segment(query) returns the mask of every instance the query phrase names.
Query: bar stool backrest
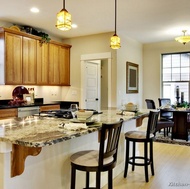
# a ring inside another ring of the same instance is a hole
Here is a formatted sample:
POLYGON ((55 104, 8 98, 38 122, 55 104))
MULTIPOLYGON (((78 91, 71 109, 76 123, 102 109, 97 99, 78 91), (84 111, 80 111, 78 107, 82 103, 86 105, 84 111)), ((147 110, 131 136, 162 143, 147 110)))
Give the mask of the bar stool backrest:
POLYGON ((146 138, 149 139, 152 134, 153 137, 156 131, 157 124, 159 115, 159 110, 153 110, 155 111, 150 111, 149 114, 148 122, 147 127, 147 133, 146 138))

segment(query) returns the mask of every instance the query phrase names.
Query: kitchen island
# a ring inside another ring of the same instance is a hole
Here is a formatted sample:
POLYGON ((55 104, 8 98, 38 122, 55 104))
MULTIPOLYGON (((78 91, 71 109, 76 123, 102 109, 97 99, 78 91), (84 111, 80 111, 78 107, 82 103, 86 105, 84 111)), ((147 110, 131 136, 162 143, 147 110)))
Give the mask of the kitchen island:
MULTIPOLYGON (((118 160, 116 168, 114 170, 114 177, 123 171, 124 157, 124 132, 131 130, 136 128, 136 119, 148 114, 147 113, 133 116, 124 116, 116 114, 116 110, 109 110, 107 111, 103 111, 103 114, 94 115, 93 118, 96 122, 85 129, 77 130, 66 130, 63 125, 67 124, 68 120, 57 118, 48 118, 30 117, 18 120, 10 119, 5 121, 11 121, 8 125, 4 126, 5 131, 4 136, 0 137, 0 176, 1 180, 0 185, 0 189, 11 189, 15 188, 24 189, 40 189, 44 188, 49 189, 68 189, 70 185, 70 163, 69 158, 71 154, 79 150, 94 149, 98 148, 98 131, 101 127, 101 122, 116 122, 122 117, 124 120, 118 154, 118 160)), ((83 188, 85 180, 85 175, 79 173, 77 183, 78 188, 83 188)), ((107 175, 102 173, 102 183, 103 185, 107 183, 107 175)), ((95 176, 93 177, 90 183, 94 183, 95 176)))

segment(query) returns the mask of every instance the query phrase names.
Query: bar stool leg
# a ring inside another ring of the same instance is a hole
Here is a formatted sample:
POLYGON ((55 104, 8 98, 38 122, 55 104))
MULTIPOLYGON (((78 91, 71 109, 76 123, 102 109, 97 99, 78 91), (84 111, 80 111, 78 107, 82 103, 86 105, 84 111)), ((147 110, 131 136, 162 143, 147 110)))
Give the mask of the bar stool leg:
POLYGON ((96 189, 100 189, 100 188, 101 182, 100 184, 101 173, 100 172, 96 172, 96 189))
POLYGON ((113 189, 113 185, 112 176, 112 169, 108 171, 108 189, 113 189))
POLYGON ((136 146, 136 142, 133 141, 133 152, 132 159, 133 157, 132 162, 133 162, 132 167, 132 171, 136 170, 135 169, 135 158, 136 146))
POLYGON ((126 151, 125 164, 124 174, 124 178, 126 178, 128 170, 129 154, 130 148, 129 150, 130 147, 129 142, 130 141, 126 140, 126 151))
POLYGON ((152 175, 154 175, 154 168, 153 155, 153 141, 150 141, 150 163, 152 175))
POLYGON ((89 172, 86 172, 86 188, 89 188, 89 172))
POLYGON ((148 176, 148 161, 147 163, 148 159, 148 148, 147 144, 148 146, 147 142, 144 142, 144 161, 145 167, 144 165, 145 175, 145 179, 147 183, 149 181, 148 176))
POLYGON ((75 183, 76 175, 76 171, 74 167, 72 165, 71 176, 71 189, 75 189, 75 183))

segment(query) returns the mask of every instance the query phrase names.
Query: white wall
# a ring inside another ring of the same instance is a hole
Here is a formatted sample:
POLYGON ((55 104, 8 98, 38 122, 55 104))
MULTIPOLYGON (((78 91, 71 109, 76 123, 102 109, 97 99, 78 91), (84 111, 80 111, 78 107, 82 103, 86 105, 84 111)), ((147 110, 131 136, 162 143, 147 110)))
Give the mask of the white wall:
POLYGON ((117 84, 117 107, 121 107, 121 103, 123 102, 126 103, 133 102, 133 103, 138 105, 139 108, 143 107, 142 106, 142 96, 143 92, 142 87, 142 73, 143 65, 142 60, 143 56, 142 51, 142 44, 132 39, 128 38, 125 36, 120 36, 121 40, 121 47, 118 51, 117 49, 117 84), (126 63, 127 61, 138 64, 139 66, 139 91, 138 93, 130 94, 126 94, 126 63))
POLYGON ((143 97, 143 107, 146 107, 145 100, 147 98, 153 99, 156 103, 156 107, 158 107, 158 97, 162 97, 161 84, 161 54, 165 53, 184 52, 190 51, 190 43, 184 45, 178 42, 174 41, 170 41, 168 42, 164 42, 145 44, 143 46, 143 92, 144 90, 143 97))

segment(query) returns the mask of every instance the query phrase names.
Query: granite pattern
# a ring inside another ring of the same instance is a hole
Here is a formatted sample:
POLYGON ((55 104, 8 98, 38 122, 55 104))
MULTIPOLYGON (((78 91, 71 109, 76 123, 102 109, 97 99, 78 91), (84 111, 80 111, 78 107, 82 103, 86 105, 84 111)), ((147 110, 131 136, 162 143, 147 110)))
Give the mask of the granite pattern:
POLYGON ((125 121, 138 117, 140 115, 130 116, 125 116, 117 114, 116 110, 109 110, 107 111, 103 111, 103 114, 94 115, 92 118, 97 121, 93 124, 88 126, 87 129, 84 129, 73 131, 65 129, 63 125, 66 123, 71 122, 67 119, 59 118, 48 118, 33 116, 28 117, 24 118, 20 118, 8 119, 0 120, 0 126, 4 128, 5 131, 3 136, 0 137, 0 141, 9 142, 20 145, 31 147, 42 147, 52 145, 61 142, 90 133, 95 132, 101 128, 101 122, 109 123, 118 122, 121 118, 125 121))

